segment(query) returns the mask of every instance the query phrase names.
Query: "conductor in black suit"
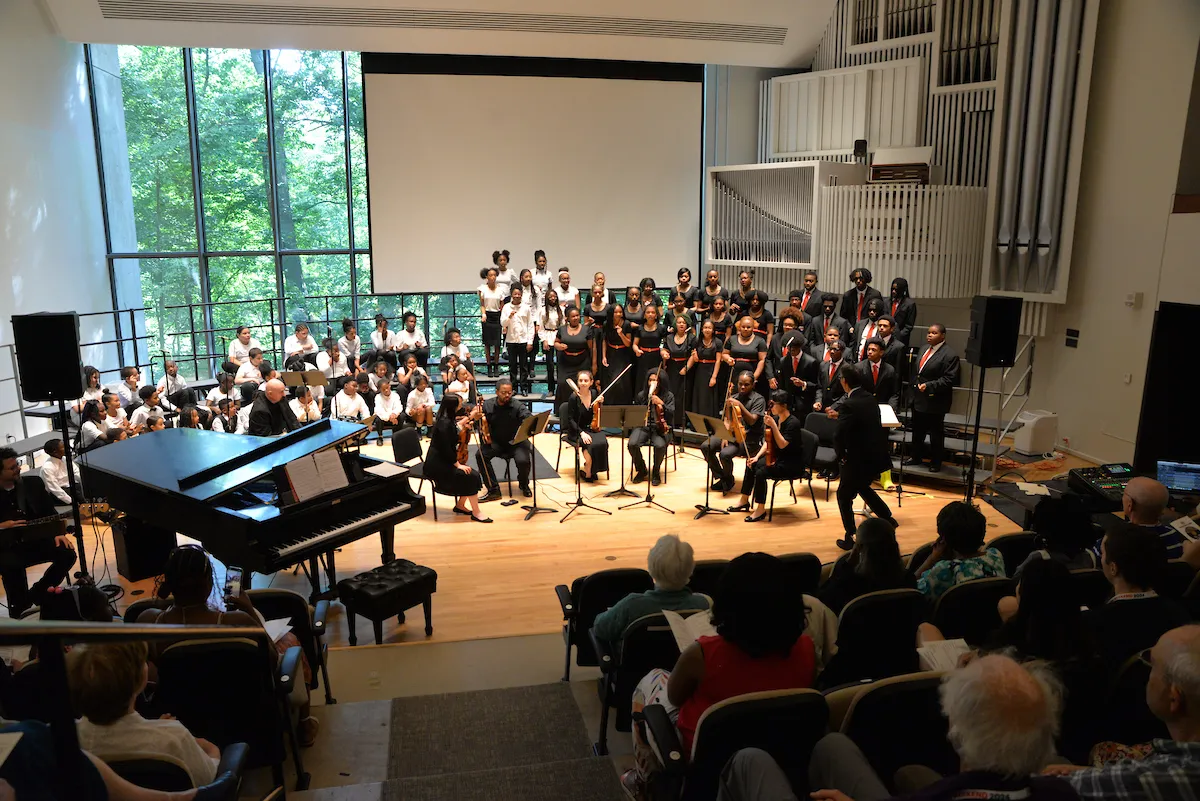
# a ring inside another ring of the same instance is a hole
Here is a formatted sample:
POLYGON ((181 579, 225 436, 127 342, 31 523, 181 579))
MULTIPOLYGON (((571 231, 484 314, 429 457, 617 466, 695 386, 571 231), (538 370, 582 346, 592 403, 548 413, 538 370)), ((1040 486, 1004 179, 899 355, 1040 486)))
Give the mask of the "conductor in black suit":
POLYGON ((935 322, 929 326, 926 337, 927 347, 914 363, 910 386, 913 408, 912 431, 912 454, 905 464, 920 464, 923 460, 921 456, 927 435, 930 443, 929 468, 935 472, 941 471, 944 445, 944 419, 952 404, 953 390, 959 378, 959 357, 945 343, 945 326, 935 322))
POLYGON ((849 277, 854 286, 842 295, 839 315, 847 321, 856 321, 865 317, 867 304, 871 299, 876 298, 882 299, 882 294, 876 289, 870 286, 872 275, 869 269, 859 269, 852 270, 849 277))
POLYGON ((899 526, 889 508, 870 485, 884 471, 891 468, 886 436, 875 397, 862 389, 863 375, 856 367, 847 365, 838 373, 846 395, 838 409, 837 426, 834 436, 834 448, 840 467, 840 480, 837 497, 845 535, 835 543, 842 550, 852 550, 856 523, 853 505, 855 497, 862 497, 873 514, 895 526, 899 526))
POLYGON ((885 347, 881 339, 876 337, 868 340, 866 348, 866 358, 857 365, 864 378, 863 389, 873 395, 879 404, 887 404, 896 409, 898 402, 898 384, 895 368, 885 361, 885 347))
POLYGON ((270 436, 287 433, 301 427, 286 399, 286 387, 280 379, 273 379, 265 383, 264 391, 258 394, 253 403, 248 419, 248 433, 255 436, 270 436))

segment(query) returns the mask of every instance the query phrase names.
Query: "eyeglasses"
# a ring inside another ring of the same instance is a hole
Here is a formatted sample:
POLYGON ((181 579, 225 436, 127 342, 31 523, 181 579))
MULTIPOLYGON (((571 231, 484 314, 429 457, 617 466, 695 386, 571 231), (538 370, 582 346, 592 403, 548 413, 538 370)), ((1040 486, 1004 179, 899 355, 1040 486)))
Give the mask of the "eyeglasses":
POLYGON ((1138 661, 1148 667, 1153 667, 1151 656, 1151 647, 1137 653, 1136 657, 1138 661))

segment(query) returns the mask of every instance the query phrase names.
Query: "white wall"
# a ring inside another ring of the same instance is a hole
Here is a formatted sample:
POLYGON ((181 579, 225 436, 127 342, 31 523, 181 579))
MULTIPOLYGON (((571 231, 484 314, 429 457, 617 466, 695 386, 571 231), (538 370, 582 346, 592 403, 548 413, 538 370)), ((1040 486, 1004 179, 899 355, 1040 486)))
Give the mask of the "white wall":
MULTIPOLYGON (((1190 253, 1172 254, 1170 281, 1164 271, 1164 255, 1200 35, 1200 5, 1193 0, 1116 1, 1101 4, 1081 175, 1079 207, 1067 304, 1054 316, 1049 334, 1039 344, 1032 406, 1059 412, 1059 436, 1069 438, 1071 450, 1101 461, 1132 461, 1154 313, 1159 300, 1200 300, 1200 282, 1194 243, 1190 253), (1144 292, 1145 301, 1140 309, 1127 309, 1123 299, 1128 292, 1144 292), (1079 348, 1064 347, 1066 328, 1080 329, 1079 348)), ((1183 222, 1197 242, 1195 221, 1183 222)))
MULTIPOLYGON (((43 311, 97 311, 111 308, 97 171, 82 46, 68 43, 55 35, 36 0, 4 0, 0 5, 0 346, 12 345, 11 315, 43 311)), ((0 413, 16 409, 17 399, 12 380, 0 383, 0 413)), ((112 328, 86 319, 81 334, 84 341, 101 339, 112 328)), ((14 414, 0 415, 0 435, 21 435, 19 418, 14 414)), ((0 378, 12 376, 10 349, 0 350, 0 378)), ((31 431, 45 429, 31 421, 31 431)))

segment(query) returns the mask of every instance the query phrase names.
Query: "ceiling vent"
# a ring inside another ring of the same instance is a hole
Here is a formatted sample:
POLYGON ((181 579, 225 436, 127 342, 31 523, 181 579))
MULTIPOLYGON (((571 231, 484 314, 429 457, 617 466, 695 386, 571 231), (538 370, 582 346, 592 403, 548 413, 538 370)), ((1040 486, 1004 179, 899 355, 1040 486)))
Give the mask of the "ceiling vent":
POLYGON ((191 23, 220 23, 269 25, 496 31, 656 38, 782 46, 789 31, 786 27, 727 23, 560 14, 377 8, 328 7, 242 3, 171 2, 163 0, 98 0, 103 17, 110 19, 191 23))

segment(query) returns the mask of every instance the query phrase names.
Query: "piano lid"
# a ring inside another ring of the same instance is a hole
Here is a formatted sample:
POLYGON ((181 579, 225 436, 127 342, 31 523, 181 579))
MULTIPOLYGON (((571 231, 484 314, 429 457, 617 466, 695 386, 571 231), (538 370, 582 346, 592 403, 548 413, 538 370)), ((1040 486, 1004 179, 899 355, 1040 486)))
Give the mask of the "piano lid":
POLYGON ((322 419, 281 437, 260 437, 192 429, 168 429, 143 435, 97 449, 82 455, 80 461, 86 468, 111 474, 171 494, 180 494, 198 501, 207 501, 269 474, 272 469, 301 457, 338 444, 364 431, 364 426, 339 420, 322 419))

